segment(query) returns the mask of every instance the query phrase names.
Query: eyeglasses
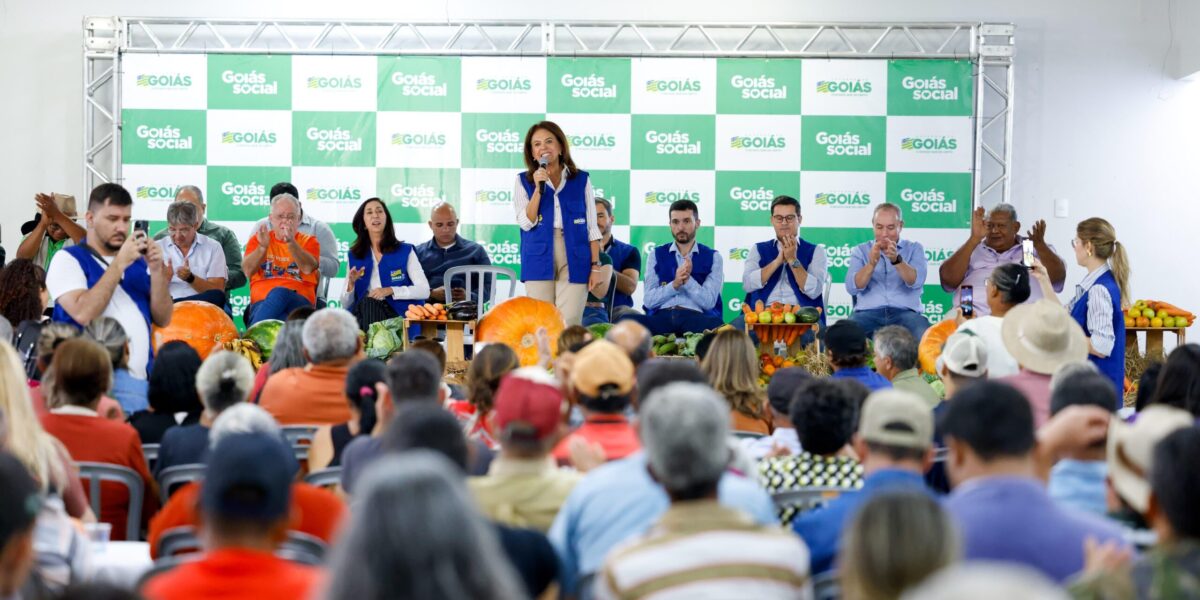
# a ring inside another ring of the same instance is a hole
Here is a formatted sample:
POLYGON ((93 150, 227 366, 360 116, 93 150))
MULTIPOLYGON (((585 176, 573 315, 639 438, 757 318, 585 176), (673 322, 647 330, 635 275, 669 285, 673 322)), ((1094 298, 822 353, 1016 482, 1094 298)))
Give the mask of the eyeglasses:
POLYGON ((1070 242, 1072 248, 1077 248, 1081 243, 1081 241, 1077 238, 1072 238, 1070 242))
POLYGON ((772 215, 772 221, 777 224, 789 224, 793 223, 797 221, 797 215, 772 215))

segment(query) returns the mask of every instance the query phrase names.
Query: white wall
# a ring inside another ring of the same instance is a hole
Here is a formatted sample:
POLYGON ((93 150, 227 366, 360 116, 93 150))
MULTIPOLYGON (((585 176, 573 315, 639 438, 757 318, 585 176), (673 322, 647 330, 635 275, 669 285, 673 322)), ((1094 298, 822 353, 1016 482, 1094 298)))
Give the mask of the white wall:
MULTIPOLYGON (((0 171, 8 183, 0 211, 6 249, 15 252, 19 225, 32 214, 34 191, 65 191, 86 198, 81 179, 81 22, 84 15, 189 16, 238 17, 323 17, 432 20, 541 18, 587 20, 824 21, 1009 21, 1017 24, 1017 84, 1013 200, 1025 225, 1041 217, 1049 222, 1049 238, 1070 257, 1069 243, 1075 222, 1096 214, 1111 220, 1132 256, 1134 296, 1164 299, 1200 311, 1200 284, 1196 284, 1191 258, 1200 219, 1200 200, 1195 179, 1200 138, 1200 83, 1177 82, 1168 75, 1191 49, 1200 25, 1200 11, 1175 8, 1174 47, 1169 54, 1168 0, 865 0, 835 3, 810 0, 759 0, 751 3, 710 0, 619 0, 543 3, 478 0, 413 2, 319 1, 259 2, 212 0, 204 3, 98 0, 0 0, 0 81, 8 84, 0 95, 0 171), (1052 216, 1055 198, 1071 200, 1067 219, 1052 216)), ((1068 275, 1068 293, 1084 273, 1073 265, 1068 275)))

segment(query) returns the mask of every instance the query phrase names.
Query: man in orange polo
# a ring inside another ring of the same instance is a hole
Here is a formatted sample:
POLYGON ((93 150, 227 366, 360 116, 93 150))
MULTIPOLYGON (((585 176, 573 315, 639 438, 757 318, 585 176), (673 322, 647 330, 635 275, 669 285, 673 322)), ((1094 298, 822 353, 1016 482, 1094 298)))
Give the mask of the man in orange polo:
POLYGON ((282 425, 302 424, 335 425, 350 421, 349 401, 344 390, 346 376, 351 366, 362 358, 361 351, 362 347, 355 317, 341 308, 326 308, 315 312, 303 323, 302 343, 309 365, 281 370, 269 378, 261 393, 260 404, 282 425))
POLYGON ((282 193, 271 198, 269 226, 261 225, 248 242, 243 261, 243 269, 250 279, 250 304, 246 309, 244 318, 247 325, 270 319, 284 320, 291 311, 302 306, 315 306, 319 272, 320 244, 315 236, 299 233, 297 229, 301 213, 297 199, 289 193, 282 193))

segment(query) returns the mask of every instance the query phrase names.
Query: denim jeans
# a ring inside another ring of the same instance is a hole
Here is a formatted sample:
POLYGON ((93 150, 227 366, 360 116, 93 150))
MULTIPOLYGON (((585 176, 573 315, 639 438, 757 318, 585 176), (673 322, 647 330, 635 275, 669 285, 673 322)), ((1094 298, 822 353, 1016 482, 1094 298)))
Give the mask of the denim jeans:
POLYGON ((291 311, 304 306, 313 306, 312 302, 298 293, 288 288, 275 288, 261 301, 252 303, 246 308, 244 317, 247 327, 260 321, 272 319, 285 320, 291 311))
POLYGON ((875 331, 885 326, 892 325, 900 325, 909 330, 915 338, 919 341, 924 332, 930 325, 927 319, 921 314, 910 309, 891 307, 883 307, 876 309, 862 310, 856 309, 850 318, 859 324, 864 330, 868 338, 872 337, 875 331))
POLYGON ((582 325, 589 326, 594 324, 609 323, 608 313, 605 309, 593 307, 585 307, 582 316, 582 325))
POLYGON ((203 301, 208 302, 222 308, 226 307, 226 296, 224 292, 220 290, 210 290, 191 296, 175 299, 174 302, 191 301, 203 301))
POLYGON ((696 333, 720 327, 725 323, 720 317, 687 309, 666 309, 658 311, 651 315, 626 315, 619 320, 634 320, 642 324, 654 335, 679 334, 691 332, 696 333))

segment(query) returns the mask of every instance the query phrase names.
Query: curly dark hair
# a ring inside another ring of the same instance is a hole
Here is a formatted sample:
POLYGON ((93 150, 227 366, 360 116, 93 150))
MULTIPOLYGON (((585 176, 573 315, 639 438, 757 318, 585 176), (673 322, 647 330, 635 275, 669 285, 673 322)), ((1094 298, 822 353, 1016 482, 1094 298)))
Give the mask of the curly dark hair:
POLYGON ((789 411, 789 416, 795 428, 802 447, 807 452, 818 455, 829 455, 835 453, 849 442, 857 427, 860 408, 869 393, 869 389, 858 381, 843 379, 817 379, 804 384, 797 389, 789 411))
POLYGON ((23 321, 40 319, 44 308, 40 295, 41 291, 45 289, 45 269, 28 259, 16 259, 0 270, 0 315, 6 317, 14 327, 23 321))

